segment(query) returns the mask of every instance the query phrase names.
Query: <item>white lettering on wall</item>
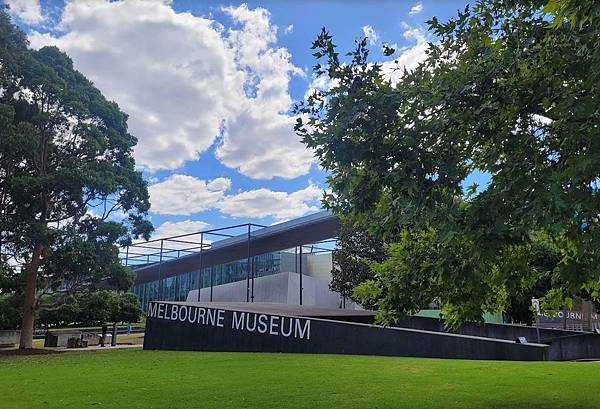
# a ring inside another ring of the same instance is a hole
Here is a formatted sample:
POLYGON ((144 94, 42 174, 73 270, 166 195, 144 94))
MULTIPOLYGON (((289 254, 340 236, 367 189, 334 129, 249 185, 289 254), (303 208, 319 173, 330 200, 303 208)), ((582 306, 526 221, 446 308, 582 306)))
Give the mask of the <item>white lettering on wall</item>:
POLYGON ((179 306, 174 304, 171 304, 171 310, 170 319, 173 320, 177 320, 178 314, 179 306))
POLYGON ((250 314, 250 313, 245 317, 247 317, 246 326, 247 331, 252 332, 256 329, 257 321, 257 315, 255 314, 250 314), (251 329, 250 325, 250 316, 254 317, 253 318, 253 324, 251 329))
POLYGON ((209 321, 211 326, 215 326, 216 318, 216 311, 212 309, 207 309, 207 324, 208 326, 209 321))
POLYGON ((258 332, 263 334, 266 333, 267 329, 268 318, 266 315, 262 314, 259 317, 259 325, 258 332))
POLYGON ((284 317, 281 317, 281 334, 286 337, 289 337, 292 333, 294 321, 292 317, 288 318, 289 326, 288 325, 288 330, 286 333, 285 328, 285 321, 284 317))
POLYGON ((244 330, 244 320, 245 314, 246 313, 242 312, 233 311, 232 328, 235 329, 240 330, 244 330))
POLYGON ((205 326, 219 327, 223 328, 231 319, 231 329, 249 332, 256 332, 276 336, 291 337, 293 332, 294 338, 310 340, 311 323, 310 319, 263 314, 248 312, 230 311, 192 306, 158 302, 151 302, 148 307, 147 318, 157 318, 172 321, 187 322, 191 324, 199 324, 205 326))
POLYGON ((305 320, 304 328, 300 326, 300 320, 296 319, 296 324, 294 336, 295 338, 299 338, 303 339, 306 333, 306 339, 310 339, 310 320, 305 320))
POLYGON ((223 310, 218 310, 217 320, 217 324, 216 325, 220 327, 224 327, 224 315, 225 311, 223 310))
POLYGON ((187 306, 184 305, 179 308, 179 321, 183 322, 186 321, 188 314, 188 310, 187 306), (184 313, 186 314, 183 314, 184 313))
POLYGON ((158 304, 154 303, 149 303, 147 316, 151 318, 156 318, 157 316, 157 310, 158 304))
POLYGON ((279 317, 277 316, 270 316, 270 322, 269 333, 272 335, 278 335, 279 317))
POLYGON ((188 321, 189 323, 193 323, 196 321, 198 313, 198 308, 190 308, 190 312, 188 316, 188 321), (192 312, 194 312, 193 319, 192 316, 192 312))

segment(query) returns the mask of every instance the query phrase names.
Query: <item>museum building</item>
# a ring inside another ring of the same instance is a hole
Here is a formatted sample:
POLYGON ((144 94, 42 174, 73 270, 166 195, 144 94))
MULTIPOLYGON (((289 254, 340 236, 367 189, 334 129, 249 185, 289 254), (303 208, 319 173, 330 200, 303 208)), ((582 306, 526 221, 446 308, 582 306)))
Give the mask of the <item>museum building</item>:
POLYGON ((332 252, 339 223, 338 218, 326 210, 318 213, 270 226, 264 226, 248 223, 134 244, 124 250, 124 263, 134 269, 136 279, 132 290, 138 297, 145 311, 150 301, 274 302, 285 304, 314 305, 331 308, 355 308, 355 304, 342 299, 340 295, 329 290, 328 285, 331 280, 332 252))

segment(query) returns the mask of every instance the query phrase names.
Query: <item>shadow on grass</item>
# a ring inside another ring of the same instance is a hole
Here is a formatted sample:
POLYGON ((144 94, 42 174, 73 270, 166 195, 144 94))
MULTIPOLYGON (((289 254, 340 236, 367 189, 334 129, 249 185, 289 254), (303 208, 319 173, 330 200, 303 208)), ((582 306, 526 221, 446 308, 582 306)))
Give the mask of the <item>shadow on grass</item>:
POLYGON ((47 349, 38 349, 40 348, 24 349, 13 348, 9 349, 0 349, 0 357, 9 356, 25 356, 44 355, 59 354, 63 352, 58 351, 47 349))

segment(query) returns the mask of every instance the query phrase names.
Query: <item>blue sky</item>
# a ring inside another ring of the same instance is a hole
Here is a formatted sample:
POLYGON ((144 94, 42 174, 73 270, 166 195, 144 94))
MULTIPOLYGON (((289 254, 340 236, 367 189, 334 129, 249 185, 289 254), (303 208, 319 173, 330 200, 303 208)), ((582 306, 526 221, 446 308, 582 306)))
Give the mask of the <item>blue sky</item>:
POLYGON ((135 152, 136 161, 149 182, 152 206, 150 217, 157 229, 156 236, 173 235, 248 221, 268 225, 317 211, 326 176, 293 132, 289 108, 293 102, 302 99, 309 88, 326 85, 315 81, 310 72, 314 61, 309 47, 322 27, 327 27, 342 51, 350 50, 357 38, 367 35, 372 49, 372 60, 382 62, 397 58, 408 68, 414 67, 422 57, 427 41, 433 41, 425 22, 435 15, 443 21, 464 7, 467 1, 252 1, 240 3, 183 0, 106 2, 102 1, 72 1, 4 0, 10 5, 16 23, 28 33, 32 48, 55 44, 72 57, 77 68, 95 83, 105 96, 116 101, 129 116, 130 131, 140 140, 135 152), (380 51, 382 43, 396 44, 398 52, 391 58, 385 58, 380 51))

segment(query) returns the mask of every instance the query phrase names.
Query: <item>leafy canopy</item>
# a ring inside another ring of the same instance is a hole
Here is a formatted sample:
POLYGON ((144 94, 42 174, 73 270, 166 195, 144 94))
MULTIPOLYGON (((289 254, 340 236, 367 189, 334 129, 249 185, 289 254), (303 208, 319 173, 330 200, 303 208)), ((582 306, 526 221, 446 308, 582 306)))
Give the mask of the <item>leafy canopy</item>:
POLYGON ((441 303, 452 320, 480 319, 484 311, 504 310, 511 296, 533 287, 541 269, 531 263, 532 247, 542 235, 559 251, 560 261, 550 272, 551 288, 544 299, 548 306, 557 306, 576 296, 600 298, 600 227, 599 222, 600 132, 600 19, 586 17, 598 10, 593 1, 537 1, 491 0, 466 8, 449 21, 429 20, 430 32, 439 39, 429 45, 426 60, 413 71, 404 73, 396 83, 388 79, 381 64, 370 62, 366 39, 357 41, 356 48, 342 60, 330 34, 324 29, 312 45, 318 62, 314 68, 315 75, 325 77, 332 86, 326 91, 318 91, 297 107, 299 117, 296 129, 332 176, 328 179, 333 192, 324 199, 328 207, 370 230, 388 244, 388 259, 375 267, 376 278, 359 290, 359 295, 380 305, 381 318, 402 316, 433 300, 441 303), (489 178, 488 185, 462 188, 474 172, 489 178))
POLYGON ((124 290, 132 284, 134 274, 119 263, 117 247, 139 237, 148 238, 153 226, 144 218, 150 206, 146 183, 135 166, 132 151, 138 140, 128 132, 127 117, 114 102, 108 101, 92 83, 74 68, 70 58, 55 47, 45 47, 38 50, 29 49, 25 35, 10 20, 5 10, 0 8, 0 249, 0 276, 6 285, 5 292, 11 291, 21 298, 23 309, 22 339, 21 347, 30 347, 35 311, 44 306, 45 294, 64 294, 66 298, 80 291, 92 291, 106 284, 124 290), (15 271, 11 266, 19 266, 15 271))

